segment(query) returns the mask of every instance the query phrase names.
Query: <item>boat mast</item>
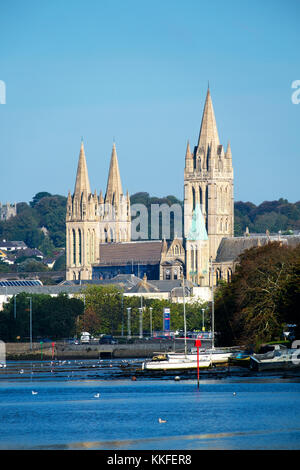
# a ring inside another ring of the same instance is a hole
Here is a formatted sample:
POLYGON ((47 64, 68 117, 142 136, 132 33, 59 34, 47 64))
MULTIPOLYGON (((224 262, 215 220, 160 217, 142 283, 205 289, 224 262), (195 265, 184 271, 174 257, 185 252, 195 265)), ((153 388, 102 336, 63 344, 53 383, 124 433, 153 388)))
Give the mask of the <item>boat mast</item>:
POLYGON ((186 337, 187 333, 186 324, 186 317, 185 300, 185 279, 183 275, 183 299, 184 317, 184 335, 185 353, 185 357, 187 354, 187 341, 186 337))
POLYGON ((211 292, 212 300, 211 298, 212 306, 212 349, 214 349, 214 272, 212 260, 212 257, 210 257, 211 265, 211 292))

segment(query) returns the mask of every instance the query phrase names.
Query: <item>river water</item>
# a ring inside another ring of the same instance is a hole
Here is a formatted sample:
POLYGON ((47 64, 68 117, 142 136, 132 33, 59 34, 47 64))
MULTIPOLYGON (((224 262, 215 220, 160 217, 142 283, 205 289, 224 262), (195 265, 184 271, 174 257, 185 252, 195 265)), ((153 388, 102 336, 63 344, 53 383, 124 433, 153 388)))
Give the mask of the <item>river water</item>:
POLYGON ((80 361, 59 361, 7 362, 6 368, 0 368, 0 449, 41 449, 58 450, 62 449, 175 450, 215 450, 220 449, 237 450, 300 450, 300 374, 282 373, 271 374, 253 373, 243 370, 232 370, 200 375, 200 385, 198 390, 196 373, 174 380, 174 376, 149 377, 134 372, 139 370, 140 361, 100 360, 80 361))

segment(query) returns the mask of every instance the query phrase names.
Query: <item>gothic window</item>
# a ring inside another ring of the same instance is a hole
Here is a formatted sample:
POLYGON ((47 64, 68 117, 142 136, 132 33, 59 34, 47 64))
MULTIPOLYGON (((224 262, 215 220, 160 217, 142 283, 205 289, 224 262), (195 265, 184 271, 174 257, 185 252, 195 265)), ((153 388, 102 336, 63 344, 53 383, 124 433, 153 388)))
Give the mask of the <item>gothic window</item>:
POLYGON ((74 229, 72 229, 72 237, 73 253, 72 260, 73 264, 76 264, 76 233, 74 229))
POLYGON ((193 206, 193 210, 195 209, 196 201, 196 196, 194 187, 192 187, 192 196, 193 206))
POLYGON ((90 230, 88 230, 87 233, 87 261, 90 262, 90 230))
POLYGON ((86 204, 84 203, 82 203, 82 218, 85 218, 86 214, 86 204))
POLYGON ((78 231, 79 238, 78 236, 78 245, 79 251, 78 249, 79 255, 79 263, 81 266, 82 262, 82 233, 80 229, 78 231))

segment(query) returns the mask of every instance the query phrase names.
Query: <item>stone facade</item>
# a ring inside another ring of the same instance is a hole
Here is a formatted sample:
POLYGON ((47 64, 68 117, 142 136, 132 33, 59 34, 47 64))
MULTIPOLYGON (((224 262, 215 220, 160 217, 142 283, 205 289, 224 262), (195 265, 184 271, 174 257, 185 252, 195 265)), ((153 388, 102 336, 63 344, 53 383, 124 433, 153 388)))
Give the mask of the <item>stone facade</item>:
POLYGON ((130 202, 128 193, 124 195, 122 189, 115 144, 113 145, 106 194, 104 199, 101 191, 99 196, 91 192, 83 143, 82 141, 80 152, 74 192, 73 197, 69 191, 67 202, 66 229, 66 280, 85 280, 92 279, 92 266, 99 262, 100 252, 100 243, 123 242, 129 241, 131 236, 130 202))

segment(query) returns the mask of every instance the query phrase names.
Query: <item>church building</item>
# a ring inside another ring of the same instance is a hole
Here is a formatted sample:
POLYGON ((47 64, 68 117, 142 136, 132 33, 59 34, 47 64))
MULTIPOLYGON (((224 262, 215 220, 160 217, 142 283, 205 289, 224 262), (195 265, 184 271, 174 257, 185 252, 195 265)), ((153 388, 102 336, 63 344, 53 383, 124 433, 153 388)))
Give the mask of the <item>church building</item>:
POLYGON ((146 277, 150 280, 165 280, 186 279, 197 286, 210 286, 210 266, 216 261, 218 249, 223 239, 233 238, 234 228, 234 208, 232 156, 229 142, 226 149, 220 144, 210 90, 208 89, 204 106, 198 141, 192 152, 188 141, 186 150, 183 186, 184 200, 184 225, 182 237, 175 236, 172 240, 160 240, 132 241, 131 236, 131 214, 129 192, 123 193, 115 142, 113 146, 105 195, 91 191, 83 142, 81 144, 75 186, 73 195, 69 192, 67 202, 66 227, 66 280, 77 280, 108 279, 120 274, 133 274, 140 278, 146 277))

